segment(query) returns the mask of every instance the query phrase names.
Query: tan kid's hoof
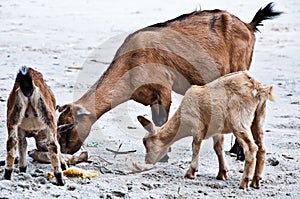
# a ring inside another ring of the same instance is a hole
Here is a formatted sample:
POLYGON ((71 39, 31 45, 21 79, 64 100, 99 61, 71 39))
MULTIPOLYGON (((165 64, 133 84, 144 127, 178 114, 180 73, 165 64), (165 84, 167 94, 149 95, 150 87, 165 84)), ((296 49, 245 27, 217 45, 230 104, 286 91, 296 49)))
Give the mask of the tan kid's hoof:
POLYGON ((260 187, 260 180, 263 178, 256 176, 255 176, 252 181, 250 186, 256 189, 259 189, 260 187))
POLYGON ((185 177, 189 179, 195 179, 195 172, 199 171, 196 169, 191 169, 191 168, 186 172, 185 177))
POLYGON ((244 190, 249 188, 249 185, 248 187, 250 180, 251 182, 250 178, 247 178, 247 177, 243 179, 241 183, 239 188, 241 189, 245 189, 244 190))

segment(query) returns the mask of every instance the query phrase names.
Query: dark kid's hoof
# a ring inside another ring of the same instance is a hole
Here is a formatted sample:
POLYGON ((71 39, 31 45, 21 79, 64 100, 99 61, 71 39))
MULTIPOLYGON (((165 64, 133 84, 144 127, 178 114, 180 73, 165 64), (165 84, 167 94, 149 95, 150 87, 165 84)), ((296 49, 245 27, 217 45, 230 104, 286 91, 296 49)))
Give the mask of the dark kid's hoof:
POLYGON ((56 181, 55 185, 60 186, 64 186, 65 184, 65 180, 64 182, 62 172, 57 172, 59 173, 54 173, 56 180, 56 181))
POLYGON ((25 167, 19 167, 19 171, 25 173, 26 173, 27 167, 28 166, 23 166, 25 167))
POLYGON ((11 180, 12 171, 14 170, 10 169, 5 169, 4 175, 4 179, 9 180, 11 180))

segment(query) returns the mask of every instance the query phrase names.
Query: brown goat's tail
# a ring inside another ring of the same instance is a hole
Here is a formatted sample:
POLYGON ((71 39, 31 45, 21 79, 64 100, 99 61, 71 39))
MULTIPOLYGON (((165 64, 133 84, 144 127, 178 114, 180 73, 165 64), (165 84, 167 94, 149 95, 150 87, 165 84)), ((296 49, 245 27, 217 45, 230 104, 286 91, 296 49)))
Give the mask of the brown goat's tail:
POLYGON ((283 13, 282 12, 274 11, 273 9, 274 5, 273 2, 270 2, 265 8, 261 8, 259 9, 250 23, 250 25, 255 32, 258 31, 259 33, 259 28, 258 30, 257 26, 263 26, 262 21, 270 19, 272 19, 277 16, 278 16, 283 13))
POLYGON ((31 75, 30 74, 30 68, 26 67, 27 66, 22 66, 20 69, 18 74, 17 75, 16 82, 18 82, 21 90, 24 95, 24 96, 29 97, 32 95, 34 89, 31 75))

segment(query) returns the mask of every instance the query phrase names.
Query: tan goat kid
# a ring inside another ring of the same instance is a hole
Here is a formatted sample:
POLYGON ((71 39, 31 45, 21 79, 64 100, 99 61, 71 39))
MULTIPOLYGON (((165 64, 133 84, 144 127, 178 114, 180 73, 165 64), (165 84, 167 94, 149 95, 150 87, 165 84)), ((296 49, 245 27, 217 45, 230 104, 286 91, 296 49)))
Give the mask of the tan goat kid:
POLYGON ((27 166, 26 156, 27 144, 26 137, 34 137, 36 140, 38 149, 40 146, 40 140, 45 141, 44 145, 48 150, 50 154, 50 158, 57 182, 57 185, 64 185, 64 180, 63 182, 60 155, 60 147, 57 140, 57 128, 55 112, 55 108, 56 104, 54 95, 50 89, 46 84, 41 73, 33 69, 23 66, 18 73, 13 89, 9 96, 7 104, 7 126, 8 132, 6 166, 4 176, 5 179, 11 179, 11 175, 14 167, 14 156, 18 145, 19 153, 19 166, 20 172, 26 172, 27 166))
POLYGON ((161 126, 167 121, 171 102, 171 90, 183 95, 191 85, 203 85, 231 72, 243 71, 250 68, 255 40, 255 33, 264 20, 280 15, 280 12, 273 11, 273 4, 269 3, 265 8, 259 9, 250 23, 245 23, 235 16, 225 11, 215 10, 196 11, 188 14, 184 14, 171 20, 141 29, 128 36, 117 52, 112 62, 107 70, 91 88, 77 101, 64 105, 59 109, 61 113, 58 120, 58 126, 65 125, 59 140, 62 152, 72 154, 78 151, 90 132, 92 125, 105 113, 118 105, 131 99, 143 104, 151 106, 152 119, 157 126, 161 126))
POLYGON ((250 76, 247 72, 237 72, 222 77, 204 86, 192 86, 186 93, 178 109, 169 121, 163 126, 155 131, 153 124, 142 116, 137 116, 140 122, 149 133, 143 139, 147 154, 145 159, 147 163, 153 164, 160 160, 167 152, 169 147, 176 141, 187 136, 193 136, 192 150, 193 152, 191 165, 185 176, 192 179, 195 178, 195 172, 198 171, 198 156, 201 143, 203 139, 213 137, 214 143, 214 149, 218 157, 219 165, 219 171, 216 179, 227 180, 227 168, 223 153, 224 141, 222 134, 233 133, 243 148, 245 153, 245 166, 240 188, 244 189, 248 188, 248 184, 252 180, 251 186, 255 188, 260 188, 259 182, 263 173, 266 151, 264 141, 263 123, 265 118, 266 102, 268 99, 273 100, 273 87, 263 88, 261 84, 250 76))

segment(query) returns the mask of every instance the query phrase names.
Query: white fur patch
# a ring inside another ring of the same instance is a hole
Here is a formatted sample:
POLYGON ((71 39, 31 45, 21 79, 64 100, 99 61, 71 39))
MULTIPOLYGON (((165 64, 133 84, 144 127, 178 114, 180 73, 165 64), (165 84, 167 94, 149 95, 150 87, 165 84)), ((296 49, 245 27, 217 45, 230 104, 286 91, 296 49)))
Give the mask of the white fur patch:
POLYGON ((255 88, 253 91, 252 89, 252 94, 255 98, 258 92, 255 88))
POLYGON ((79 108, 76 112, 77 115, 90 115, 91 113, 85 109, 83 108, 79 108))

